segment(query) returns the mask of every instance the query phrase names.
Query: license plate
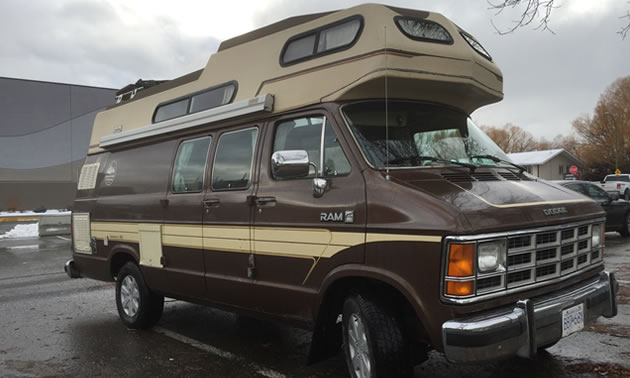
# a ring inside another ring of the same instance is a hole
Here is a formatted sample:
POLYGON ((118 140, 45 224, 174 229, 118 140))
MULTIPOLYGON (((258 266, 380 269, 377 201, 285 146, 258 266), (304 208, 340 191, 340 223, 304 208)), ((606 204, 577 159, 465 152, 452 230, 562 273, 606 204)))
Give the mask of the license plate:
POLYGON ((565 337, 573 333, 583 330, 584 326, 584 307, 583 303, 567 309, 562 311, 562 337, 565 337))

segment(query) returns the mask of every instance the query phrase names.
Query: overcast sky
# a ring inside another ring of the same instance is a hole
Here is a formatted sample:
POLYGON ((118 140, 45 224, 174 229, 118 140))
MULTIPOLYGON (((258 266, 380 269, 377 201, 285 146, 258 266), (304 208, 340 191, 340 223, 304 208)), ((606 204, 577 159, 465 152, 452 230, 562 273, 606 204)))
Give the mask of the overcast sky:
MULTIPOLYGON (((294 15, 344 8, 362 3, 354 0, 327 0, 311 1, 289 0, 230 1, 152 0, 1 0, 0 8, 0 76, 115 88, 120 88, 139 79, 172 79, 203 67, 221 41, 294 15)), ((392 5, 440 12, 476 37, 490 53, 504 73, 504 100, 476 111, 473 115, 478 124, 500 126, 509 122, 524 128, 536 136, 551 138, 572 133, 571 121, 583 114, 591 114, 602 91, 617 78, 630 75, 630 34, 624 42, 616 32, 625 24, 620 18, 630 9, 628 0, 557 0, 559 7, 553 11, 550 25, 556 34, 526 28, 509 35, 498 36, 490 21, 502 28, 509 27, 520 9, 498 15, 491 11, 486 0, 393 0, 386 3, 392 5)))

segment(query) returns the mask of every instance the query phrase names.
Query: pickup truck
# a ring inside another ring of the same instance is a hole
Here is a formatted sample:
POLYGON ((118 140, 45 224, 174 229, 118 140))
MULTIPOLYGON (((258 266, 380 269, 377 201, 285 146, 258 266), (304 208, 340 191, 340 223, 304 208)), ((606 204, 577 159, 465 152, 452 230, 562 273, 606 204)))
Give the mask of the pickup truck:
POLYGON ((608 192, 614 193, 618 193, 620 198, 626 199, 626 201, 630 200, 630 174, 620 174, 616 175, 607 175, 600 183, 602 188, 608 192))

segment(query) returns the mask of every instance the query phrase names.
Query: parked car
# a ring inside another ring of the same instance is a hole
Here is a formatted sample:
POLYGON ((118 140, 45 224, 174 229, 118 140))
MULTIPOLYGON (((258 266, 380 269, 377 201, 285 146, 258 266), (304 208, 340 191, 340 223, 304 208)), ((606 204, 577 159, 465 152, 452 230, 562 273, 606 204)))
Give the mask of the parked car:
POLYGON ((610 193, 618 193, 619 197, 623 197, 626 201, 630 201, 630 174, 614 174, 608 175, 601 181, 601 187, 606 191, 610 193))
POLYGON ((585 195, 600 203, 606 212, 606 231, 617 231, 623 236, 630 236, 630 202, 624 201, 620 201, 618 195, 613 193, 609 193, 597 185, 589 182, 581 181, 559 181, 558 184, 585 195))

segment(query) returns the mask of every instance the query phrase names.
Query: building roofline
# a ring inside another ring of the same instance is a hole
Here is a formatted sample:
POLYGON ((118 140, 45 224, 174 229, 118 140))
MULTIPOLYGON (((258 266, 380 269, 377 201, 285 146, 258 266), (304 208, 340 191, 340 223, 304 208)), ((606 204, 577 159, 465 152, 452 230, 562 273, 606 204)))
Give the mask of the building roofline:
POLYGON ((562 154, 566 154, 570 158, 575 161, 580 165, 586 165, 582 161, 574 156, 563 148, 557 149, 551 149, 547 150, 531 151, 506 154, 511 158, 513 157, 510 155, 517 155, 515 154, 523 155, 531 153, 537 153, 549 151, 555 151, 555 152, 546 156, 544 160, 540 161, 530 162, 532 163, 522 162, 517 162, 518 164, 525 165, 540 165, 545 164, 554 158, 562 154))
POLYGON ((119 89, 113 88, 102 87, 94 86, 77 84, 57 82, 52 81, 38 80, 31 79, 19 78, 0 76, 0 79, 12 80, 16 81, 29 82, 47 84, 63 85, 68 86, 87 88, 94 89, 111 90, 116 91, 119 89))

